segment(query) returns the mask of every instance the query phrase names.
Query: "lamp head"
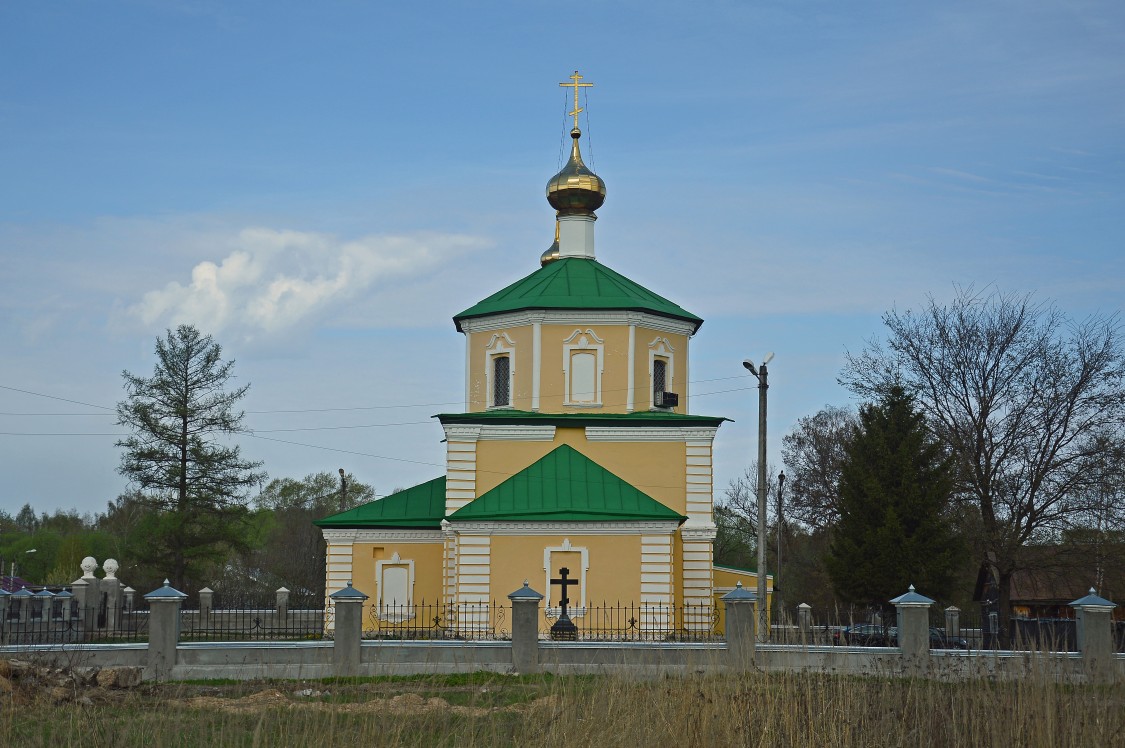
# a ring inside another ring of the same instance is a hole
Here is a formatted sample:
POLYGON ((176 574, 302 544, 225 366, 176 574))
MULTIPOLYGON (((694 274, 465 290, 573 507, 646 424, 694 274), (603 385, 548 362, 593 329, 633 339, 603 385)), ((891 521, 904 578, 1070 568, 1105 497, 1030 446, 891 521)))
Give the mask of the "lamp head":
POLYGON ((763 361, 763 366, 768 364, 772 360, 774 356, 774 352, 769 352, 771 353, 768 353, 763 361))
POLYGON ((749 359, 745 359, 742 365, 754 375, 756 376, 758 375, 758 371, 753 361, 749 359))

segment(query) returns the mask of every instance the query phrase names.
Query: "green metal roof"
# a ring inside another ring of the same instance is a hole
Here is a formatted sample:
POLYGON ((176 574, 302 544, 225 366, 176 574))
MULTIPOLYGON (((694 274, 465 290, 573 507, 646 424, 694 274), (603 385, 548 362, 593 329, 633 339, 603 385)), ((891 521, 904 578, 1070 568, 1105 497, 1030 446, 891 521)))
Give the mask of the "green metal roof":
POLYGON ((569 427, 608 425, 647 427, 658 425, 685 426, 690 425, 717 426, 730 419, 723 417, 681 414, 662 411, 641 411, 629 413, 595 412, 559 413, 499 409, 467 413, 441 414, 434 416, 442 423, 544 424, 569 427))
POLYGON ((492 295, 454 317, 456 328, 461 331, 461 321, 465 319, 515 311, 537 309, 569 309, 636 310, 687 321, 697 330, 704 321, 670 301, 641 286, 597 261, 583 258, 564 258, 550 263, 492 295))
POLYGON ((566 521, 579 522, 642 521, 682 521, 686 518, 637 489, 568 445, 561 445, 547 455, 480 496, 450 516, 449 521, 566 521))
POLYGON ((315 526, 329 528, 439 528, 445 512, 446 477, 440 477, 337 514, 314 521, 315 526))

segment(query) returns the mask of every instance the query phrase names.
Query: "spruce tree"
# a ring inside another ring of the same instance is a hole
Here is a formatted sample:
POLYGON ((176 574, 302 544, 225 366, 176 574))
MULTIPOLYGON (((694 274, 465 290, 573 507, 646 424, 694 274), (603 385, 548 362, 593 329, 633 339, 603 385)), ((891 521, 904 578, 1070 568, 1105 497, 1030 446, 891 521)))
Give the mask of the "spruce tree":
POLYGON ((889 599, 906 591, 910 583, 927 596, 942 598, 950 594, 961 545, 949 517, 953 480, 951 455, 930 435, 924 417, 901 387, 893 387, 881 401, 861 407, 859 421, 848 444, 839 487, 839 519, 834 529, 826 563, 835 591, 845 602, 885 610, 889 599))
POLYGON ((256 470, 261 463, 244 460, 237 445, 222 444, 222 438, 245 431, 242 425, 243 413, 235 408, 250 386, 228 389, 234 362, 222 360, 222 347, 190 325, 182 325, 156 341, 157 362, 149 379, 123 372, 127 397, 117 406, 118 424, 131 428, 134 433, 116 444, 124 449, 119 471, 136 485, 138 497, 150 510, 141 521, 145 542, 134 549, 145 557, 134 561, 160 567, 176 587, 183 589, 194 566, 221 561, 230 551, 244 549, 248 491, 265 477, 256 470))

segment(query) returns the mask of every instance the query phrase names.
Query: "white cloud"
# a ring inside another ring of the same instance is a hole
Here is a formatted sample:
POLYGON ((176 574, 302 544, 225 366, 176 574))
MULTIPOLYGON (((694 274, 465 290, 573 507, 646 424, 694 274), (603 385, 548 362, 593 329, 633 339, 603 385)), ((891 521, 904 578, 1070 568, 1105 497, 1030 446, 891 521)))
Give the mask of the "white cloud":
POLYGON ((150 328, 190 323, 212 332, 232 332, 246 339, 276 336, 320 318, 331 310, 384 289, 392 293, 404 280, 423 279, 452 255, 482 245, 481 241, 464 235, 425 233, 410 235, 375 235, 344 242, 329 234, 260 228, 245 228, 227 242, 229 251, 221 260, 205 260, 195 265, 187 282, 171 281, 160 288, 145 292, 139 302, 127 307, 128 314, 150 328))

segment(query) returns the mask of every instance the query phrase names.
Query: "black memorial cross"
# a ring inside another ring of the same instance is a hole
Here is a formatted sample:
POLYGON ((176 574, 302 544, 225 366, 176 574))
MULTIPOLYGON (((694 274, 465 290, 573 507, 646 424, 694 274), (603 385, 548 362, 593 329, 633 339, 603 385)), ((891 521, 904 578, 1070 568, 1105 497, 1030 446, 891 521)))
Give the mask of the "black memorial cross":
POLYGON ((551 638, 558 640, 577 640, 577 627, 570 619, 568 615, 568 608, 570 601, 568 594, 568 588, 579 584, 579 581, 569 578, 569 571, 568 567, 562 567, 559 572, 559 578, 550 580, 550 585, 557 585, 561 586, 560 616, 551 628, 551 638))

